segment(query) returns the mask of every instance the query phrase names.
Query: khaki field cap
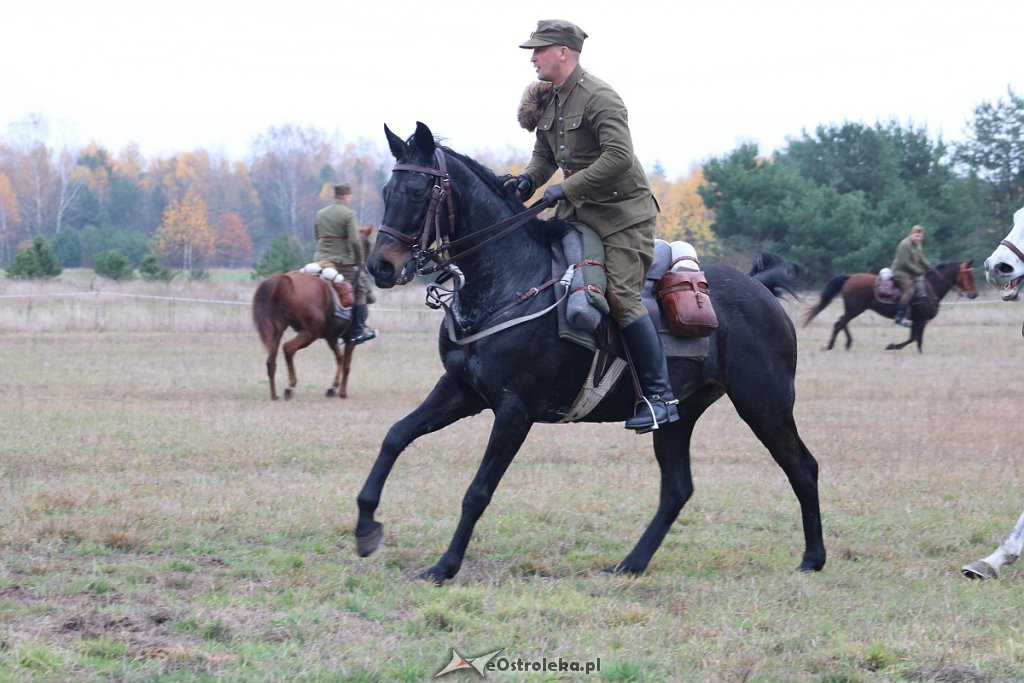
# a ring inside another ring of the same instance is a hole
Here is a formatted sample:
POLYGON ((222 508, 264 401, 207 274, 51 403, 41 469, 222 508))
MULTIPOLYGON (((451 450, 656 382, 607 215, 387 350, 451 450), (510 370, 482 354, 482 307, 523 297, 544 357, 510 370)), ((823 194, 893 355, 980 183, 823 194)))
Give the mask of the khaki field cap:
POLYGON ((341 197, 346 196, 351 194, 351 189, 350 185, 346 184, 337 184, 333 186, 335 197, 341 197))
POLYGON ((577 26, 567 21, 559 20, 539 20, 537 30, 532 33, 529 40, 520 45, 521 48, 530 49, 552 45, 564 45, 578 52, 582 51, 583 42, 589 36, 577 26))
POLYGON ((914 234, 919 233, 923 234, 925 230, 923 226, 919 225, 914 225, 911 229, 911 233, 914 234))

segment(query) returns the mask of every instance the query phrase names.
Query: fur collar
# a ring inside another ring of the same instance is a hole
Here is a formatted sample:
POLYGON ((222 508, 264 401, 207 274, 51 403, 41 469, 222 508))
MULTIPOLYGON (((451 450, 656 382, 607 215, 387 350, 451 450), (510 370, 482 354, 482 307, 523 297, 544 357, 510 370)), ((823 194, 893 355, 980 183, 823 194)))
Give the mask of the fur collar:
POLYGON ((518 110, 518 120, 521 127, 532 133, 536 128, 540 115, 552 98, 554 89, 551 82, 537 81, 530 84, 524 91, 518 110))

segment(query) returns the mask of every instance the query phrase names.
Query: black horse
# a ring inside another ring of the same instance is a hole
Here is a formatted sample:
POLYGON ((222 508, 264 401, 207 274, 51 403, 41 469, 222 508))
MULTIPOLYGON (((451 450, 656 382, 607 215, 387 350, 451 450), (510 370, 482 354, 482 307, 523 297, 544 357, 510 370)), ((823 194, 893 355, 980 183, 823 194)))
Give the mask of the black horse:
MULTIPOLYGON (((654 431, 654 448, 661 475, 660 501, 655 515, 633 550, 608 572, 642 573, 693 491, 690 467, 690 435, 701 414, 723 394, 728 394, 741 418, 748 424, 786 474, 801 506, 805 547, 799 571, 821 570, 826 560, 819 509, 817 463, 800 438, 793 415, 797 347, 794 326, 767 286, 730 267, 710 264, 705 271, 719 323, 706 360, 670 359, 670 375, 681 418, 654 431)), ((418 122, 415 133, 405 142, 384 126, 390 148, 398 163, 384 189, 384 224, 367 266, 381 288, 409 282, 432 238, 462 240, 454 251, 466 280, 452 308, 461 334, 472 334, 508 320, 538 312, 555 303, 552 287, 505 311, 506 304, 551 277, 549 223, 535 219, 494 241, 484 242, 483 229, 523 211, 523 205, 504 191, 500 179, 474 160, 437 145, 428 127, 418 122), (448 187, 451 191, 441 200, 430 200, 448 187)), ((586 378, 593 356, 585 348, 559 339, 554 312, 464 345, 455 344, 443 322, 438 346, 445 372, 422 404, 390 428, 366 482, 358 495, 357 552, 363 557, 378 549, 383 527, 374 517, 385 482, 400 453, 414 440, 488 408, 494 412, 494 424, 478 471, 463 499, 461 517, 448 550, 420 576, 440 584, 458 573, 474 527, 534 423, 561 421, 586 378)), ((628 378, 621 378, 604 401, 584 419, 589 422, 622 421, 634 413, 634 389, 628 378)))

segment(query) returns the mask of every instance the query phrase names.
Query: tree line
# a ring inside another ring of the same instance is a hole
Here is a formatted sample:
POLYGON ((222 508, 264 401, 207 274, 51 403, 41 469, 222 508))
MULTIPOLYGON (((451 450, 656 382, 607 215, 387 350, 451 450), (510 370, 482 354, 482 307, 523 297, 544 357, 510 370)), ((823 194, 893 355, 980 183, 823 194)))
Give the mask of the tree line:
MULTIPOLYGON (((1024 100, 1009 88, 1006 98, 976 106, 963 141, 952 145, 931 137, 925 128, 893 122, 826 124, 789 141, 785 148, 764 157, 755 144, 744 144, 695 168, 685 177, 669 179, 657 163, 648 173, 661 209, 657 230, 659 238, 692 241, 707 258, 744 264, 758 251, 772 251, 801 266, 811 284, 841 272, 872 271, 889 264, 895 246, 915 223, 927 226, 926 252, 932 261, 985 257, 1009 226, 1012 213, 1024 204, 1024 100)), ((79 147, 50 145, 46 119, 33 115, 14 125, 0 141, 0 265, 9 268, 19 251, 40 252, 40 237, 64 267, 91 267, 120 258, 129 272, 145 263, 149 273, 171 268, 199 274, 209 267, 281 268, 312 254, 312 217, 331 197, 331 184, 344 181, 354 188, 351 205, 363 223, 379 224, 383 209, 380 193, 394 160, 379 146, 367 141, 343 144, 315 129, 287 125, 270 128, 255 139, 246 160, 232 160, 202 149, 146 159, 134 144, 114 152, 94 143, 79 147)), ((474 157, 500 174, 520 172, 529 159, 524 153, 473 152, 474 157)))

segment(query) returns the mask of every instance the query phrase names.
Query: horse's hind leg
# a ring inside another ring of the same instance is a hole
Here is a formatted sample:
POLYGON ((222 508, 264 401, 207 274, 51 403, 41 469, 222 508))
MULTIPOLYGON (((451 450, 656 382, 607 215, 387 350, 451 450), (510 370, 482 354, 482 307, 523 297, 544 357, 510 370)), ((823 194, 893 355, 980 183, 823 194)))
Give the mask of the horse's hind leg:
POLYGON ((475 525, 486 508, 503 475, 519 450, 533 424, 516 399, 511 399, 495 410, 495 419, 484 455, 475 477, 464 495, 459 523, 448 548, 437 563, 422 573, 421 578, 432 581, 439 586, 455 576, 460 568, 475 525))
POLYGON ((374 514, 379 504, 383 487, 390 472, 402 451, 414 440, 420 436, 439 430, 461 419, 479 413, 485 406, 477 394, 471 393, 446 374, 442 376, 431 392, 421 405, 389 429, 368 477, 357 497, 359 513, 355 532, 357 553, 361 557, 368 556, 378 548, 383 536, 383 526, 374 519, 374 514))
POLYGON ((306 331, 302 331, 283 345, 283 350, 289 374, 289 385, 284 392, 284 398, 289 401, 292 397, 294 389, 297 384, 297 377, 293 359, 296 352, 308 346, 318 338, 315 334, 306 331))
POLYGON ((1024 548, 1024 514, 1022 514, 1012 531, 995 552, 984 558, 963 566, 961 570, 963 574, 969 578, 975 579, 998 578, 1000 566, 1013 564, 1018 558, 1024 548))
POLYGON ((847 327, 848 318, 844 315, 837 320, 832 329, 832 332, 829 341, 823 350, 829 350, 833 349, 837 337, 840 331, 844 332, 847 338, 846 349, 848 349, 852 343, 852 337, 851 337, 847 327))
POLYGON ((690 442, 695 421, 703 411, 704 407, 695 412, 681 404, 679 421, 662 425, 654 433, 654 447, 661 474, 660 496, 657 510, 652 520, 632 551, 618 564, 603 571, 610 573, 640 574, 645 571, 650 560, 662 543, 665 536, 694 490, 690 467, 690 442))
POLYGON ((760 387, 750 387, 741 394, 734 391, 729 394, 739 415, 750 427, 785 473, 800 503, 805 541, 805 550, 798 571, 818 571, 825 565, 826 555, 822 534, 817 478, 818 472, 817 462, 800 438, 792 414, 792 398, 766 396, 760 387))

